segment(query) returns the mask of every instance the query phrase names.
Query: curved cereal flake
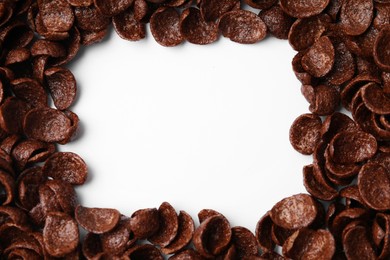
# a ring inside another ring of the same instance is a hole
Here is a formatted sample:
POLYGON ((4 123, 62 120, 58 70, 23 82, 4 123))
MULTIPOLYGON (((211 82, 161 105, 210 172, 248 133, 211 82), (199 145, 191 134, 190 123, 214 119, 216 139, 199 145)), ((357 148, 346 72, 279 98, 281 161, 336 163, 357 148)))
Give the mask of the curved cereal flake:
POLYGON ((345 204, 346 208, 365 208, 367 207, 361 196, 360 192, 357 185, 350 185, 352 186, 348 186, 340 190, 339 194, 341 199, 342 198, 345 199, 345 204))
POLYGON ((193 238, 193 243, 196 250, 203 256, 207 258, 211 258, 214 256, 218 255, 228 248, 232 236, 232 232, 229 223, 226 218, 221 215, 217 215, 212 217, 208 218, 203 222, 200 225, 195 231, 193 238))
POLYGON ((24 170, 26 166, 28 166, 33 163, 42 162, 45 160, 54 152, 55 148, 52 144, 49 144, 35 140, 25 140, 18 143, 13 149, 11 154, 14 160, 15 167, 19 170, 24 170))
POLYGON ((356 123, 349 117, 348 116, 344 114, 339 112, 336 112, 331 115, 327 117, 324 121, 322 125, 321 132, 322 139, 329 141, 334 137, 337 133, 345 131, 354 131, 358 130, 356 123))
POLYGON ((180 31, 180 14, 173 8, 166 8, 162 7, 164 8, 160 8, 154 12, 150 19, 150 29, 152 34, 154 38, 160 45, 169 47, 171 46, 175 46, 183 42, 184 39, 180 31))
POLYGON ((124 252, 130 245, 130 240, 131 232, 129 223, 129 219, 125 217, 122 217, 122 218, 117 226, 117 227, 112 230, 101 235, 100 234, 101 245, 104 252, 108 254, 114 254, 118 255, 124 252))
POLYGON ((164 258, 159 250, 155 247, 149 244, 145 244, 143 245, 137 245, 131 248, 126 252, 125 253, 126 256, 130 257, 131 260, 164 260, 164 258))
POLYGON ((334 45, 335 51, 335 58, 333 67, 331 71, 327 74, 326 79, 330 84, 335 85, 340 85, 352 79, 355 73, 356 66, 354 58, 351 52, 347 48, 344 43, 337 43, 334 45))
POLYGON ((2 170, 0 170, 0 206, 4 206, 8 205, 12 203, 14 199, 15 189, 15 182, 11 175, 9 173, 5 172, 2 170))
MULTIPOLYGON (((348 48, 355 54, 362 60, 366 59, 370 60, 373 54, 373 50, 375 42, 380 31, 376 29, 377 28, 371 26, 364 33, 358 36, 346 38, 345 43, 348 48)), ((374 64, 370 64, 370 66, 375 66, 374 64)), ((372 70, 372 67, 368 69, 372 70)), ((361 70, 359 67, 357 68, 361 70)))
POLYGON ((17 63, 21 63, 26 61, 30 58, 31 54, 29 49, 25 48, 17 48, 19 49, 11 50, 9 51, 5 59, 4 65, 9 66, 17 63))
POLYGON ((129 9, 116 16, 114 16, 112 20, 114 28, 118 35, 122 38, 126 40, 133 41, 137 41, 142 39, 145 38, 146 34, 145 24, 135 19, 134 13, 132 9, 129 9))
POLYGON ((338 195, 337 190, 331 186, 326 180, 322 172, 317 165, 308 165, 303 168, 304 185, 307 191, 314 197, 322 200, 329 201, 335 199, 338 195))
POLYGON ((100 31, 107 28, 110 23, 110 19, 107 17, 102 15, 93 4, 92 6, 84 7, 77 7, 74 9, 76 21, 76 23, 79 29, 89 31, 100 31))
POLYGON ((47 106, 47 95, 42 85, 37 81, 33 79, 29 78, 21 78, 11 81, 11 86, 12 90, 16 97, 31 105, 33 107, 42 107, 47 106))
POLYGON ((180 213, 178 217, 178 231, 176 236, 174 240, 167 246, 161 249, 162 252, 167 255, 170 254, 175 253, 181 250, 190 243, 191 240, 194 232, 195 228, 194 222, 190 215, 184 211, 180 211, 180 213))
POLYGON ((127 9, 133 4, 134 0, 94 0, 94 3, 96 7, 103 15, 112 17, 113 16, 117 15, 123 12, 127 9))
POLYGON ((49 191, 52 191, 47 193, 52 194, 50 199, 54 199, 60 209, 59 211, 61 211, 73 216, 77 203, 77 195, 73 186, 70 184, 61 180, 49 180, 43 185, 47 188, 51 190, 49 191))
POLYGON ((165 247, 169 245, 175 238, 178 232, 179 223, 177 214, 174 208, 168 203, 164 201, 160 206, 158 210, 159 216, 159 228, 155 234, 148 238, 150 242, 161 247, 165 247))
POLYGON ((86 46, 88 46, 102 41, 106 36, 108 32, 108 29, 106 28, 100 31, 81 31, 80 34, 81 38, 80 41, 81 45, 86 46))
POLYGON ((135 237, 141 239, 146 239, 150 237, 156 233, 159 229, 160 225, 160 219, 158 210, 155 208, 151 208, 149 209, 142 209, 137 211, 132 214, 130 221, 131 229, 134 234, 135 237))
POLYGON ((0 41, 2 41, 3 48, 10 49, 14 49, 26 47, 29 45, 34 37, 34 33, 26 24, 19 20, 15 21, 13 21, 4 26, 0 33, 0 41))
POLYGON ((146 0, 134 0, 133 9, 134 16, 135 20, 140 21, 142 21, 151 11, 146 0))
POLYGON ((54 105, 60 110, 64 110, 70 107, 74 101, 76 96, 77 88, 76 81, 71 71, 67 69, 58 67, 54 67, 45 71, 45 77, 47 85, 54 102, 54 105))
POLYGON ((377 4, 373 7, 375 7, 376 14, 373 21, 373 26, 378 29, 380 30, 384 27, 390 24, 390 6, 389 4, 385 4, 381 5, 379 4, 377 4))
POLYGON ((76 114, 71 111, 67 110, 63 111, 63 112, 71 121, 71 125, 69 130, 69 134, 66 139, 63 140, 57 143, 61 144, 65 144, 77 139, 79 131, 79 118, 76 114))
POLYGON ((247 44, 255 43, 264 39, 267 32, 267 28, 265 24, 261 18, 255 14, 249 11, 243 10, 237 10, 228 12, 223 15, 220 20, 218 26, 223 36, 226 37, 235 42, 247 44))
POLYGON ((304 18, 314 16, 321 13, 328 5, 330 1, 328 0, 281 0, 280 3, 283 10, 288 14, 293 17, 300 18, 304 18))
POLYGON ((276 4, 277 1, 275 0, 244 0, 245 3, 250 6, 257 9, 261 9, 263 10, 271 8, 272 6, 276 4))
POLYGON ((10 134, 17 134, 22 132, 23 120, 25 116, 29 111, 28 104, 16 98, 11 97, 11 98, 6 99, 4 103, 0 107, 0 127, 6 132, 10 134))
POLYGON ((57 42, 45 40, 41 39, 43 40, 39 40, 35 41, 31 48, 31 54, 33 57, 38 56, 43 56, 41 55, 49 56, 53 58, 58 58, 66 56, 66 52, 64 46, 57 42))
POLYGON ((205 221, 207 219, 214 216, 223 216, 222 214, 212 209, 202 209, 198 214, 199 223, 201 223, 205 221))
POLYGON ((379 259, 385 259, 389 257, 390 255, 390 215, 382 213, 378 213, 375 218, 374 223, 373 221, 372 233, 373 239, 376 245, 379 247, 380 251, 379 259), (376 226, 377 228, 374 227, 376 226))
POLYGON ((320 131, 322 126, 321 117, 311 114, 304 114, 295 119, 290 129, 290 135, 289 133, 290 142, 295 150, 303 154, 312 154, 316 146, 320 140, 321 135, 320 131))
POLYGON ((295 75, 298 80, 302 83, 301 92, 304 96, 306 100, 310 103, 313 101, 312 97, 314 97, 314 90, 313 86, 311 86, 312 83, 314 78, 308 73, 303 69, 301 62, 304 52, 298 52, 294 57, 292 61, 292 67, 295 75))
POLYGON ((235 8, 236 5, 240 3, 240 1, 238 0, 222 0, 218 1, 210 0, 202 0, 200 4, 200 9, 202 16, 206 22, 214 22, 218 19, 225 13, 230 11, 235 8))
POLYGON ((55 59, 51 64, 53 66, 60 66, 68 63, 74 59, 78 53, 80 49, 81 43, 81 36, 79 31, 77 27, 73 27, 73 28, 69 33, 69 37, 61 42, 65 47, 66 45, 66 51, 67 55, 63 57, 55 59))
POLYGON ((322 77, 329 73, 333 66, 335 58, 335 51, 332 43, 328 37, 322 36, 312 45, 302 58, 301 62, 304 69, 314 77, 322 77))
POLYGON ((43 184, 44 184, 47 178, 43 173, 41 167, 36 166, 31 168, 27 169, 21 173, 17 180, 17 188, 18 200, 23 209, 30 210, 34 207, 39 203, 39 198, 38 187, 43 184))
POLYGON ((289 32, 288 39, 290 44, 294 50, 298 51, 302 51, 308 48, 314 44, 322 35, 327 29, 330 22, 330 17, 324 13, 320 15, 303 19, 298 19, 293 23, 289 32))
POLYGON ((69 183, 73 185, 79 185, 83 184, 86 180, 87 176, 87 167, 85 163, 81 157, 74 153, 68 152, 57 152, 51 156, 46 161, 43 167, 43 171, 45 175, 54 179, 60 179, 69 183))
POLYGON ((29 111, 25 117, 23 124, 23 128, 26 135, 30 138, 46 142, 59 142, 65 139, 69 136, 71 128, 71 120, 62 112, 55 109, 49 108, 37 108, 29 111))
POLYGON ((368 233, 364 226, 355 226, 347 231, 344 235, 342 240, 345 256, 349 259, 377 259, 377 257, 367 233, 368 233))
POLYGON ((382 88, 378 84, 374 83, 370 84, 366 84, 362 89, 361 96, 362 94, 362 99, 366 107, 374 113, 376 114, 385 115, 390 114, 390 99, 384 92, 382 88))
POLYGON ((373 55, 376 63, 381 69, 385 71, 390 72, 390 41, 390 25, 389 25, 385 27, 379 32, 378 36, 375 41, 374 48, 374 53, 373 55))
POLYGON ((218 28, 216 23, 212 22, 206 22, 203 18, 199 10, 195 8, 191 7, 183 11, 181 15, 180 22, 180 29, 181 33, 185 39, 191 43, 196 44, 204 45, 214 42, 218 39, 218 28))
POLYGON ((273 223, 271 218, 269 214, 269 212, 267 212, 258 222, 256 226, 255 236, 262 251, 273 251, 275 247, 275 243, 272 239, 272 234, 271 236, 273 223))
POLYGON ((310 195, 304 194, 298 194, 286 198, 280 201, 272 208, 270 212, 270 216, 274 224, 287 229, 297 229, 307 227, 311 225, 316 219, 319 213, 316 202, 310 195))
POLYGON ((170 257, 169 256, 169 260, 204 260, 204 258, 196 251, 192 249, 187 249, 185 250, 180 252, 170 257))
POLYGON ((390 175, 387 169, 383 165, 375 163, 366 163, 361 169, 359 173, 358 180, 358 186, 361 196, 364 201, 369 207, 379 211, 384 211, 390 209, 390 175))
POLYGON ((295 259, 322 259, 320 260, 332 259, 336 251, 336 246, 335 241, 333 235, 329 231, 321 229, 315 231, 307 229, 302 229, 297 231, 289 237, 283 246, 283 255, 290 258, 295 259))
POLYGON ((325 167, 328 172, 327 173, 328 177, 331 174, 336 177, 344 179, 347 179, 351 177, 355 177, 358 173, 360 170, 360 165, 358 164, 353 163, 349 164, 345 164, 335 163, 332 159, 329 152, 328 148, 325 153, 325 158, 326 160, 325 167))
POLYGON ((309 110, 314 114, 322 116, 327 115, 333 114, 340 104, 340 94, 338 90, 334 87, 325 85, 319 85, 314 88, 314 96, 311 104, 310 105, 309 110))
POLYGON ((272 240, 276 245, 283 246, 283 245, 288 238, 289 237, 294 233, 294 230, 285 229, 274 224, 272 224, 271 233, 272 240))
POLYGON ((93 233, 98 234, 102 234, 108 232, 112 230, 116 227, 119 222, 120 218, 120 214, 117 210, 113 209, 99 208, 89 208, 78 205, 75 210, 75 217, 78 224, 86 230, 93 233))
POLYGON ((50 255, 56 257, 61 257, 66 255, 72 252, 77 248, 79 241, 79 232, 77 224, 75 220, 68 215, 64 213, 58 212, 52 212, 47 215, 43 232, 43 239, 45 248, 50 255))
POLYGON ((350 132, 344 132, 339 133, 334 137, 330 143, 329 149, 331 157, 334 161, 334 162, 343 164, 356 163, 372 158, 375 154, 377 150, 377 142, 375 138, 371 135, 362 131, 350 132))
POLYGON ((238 258, 250 257, 251 256, 256 256, 258 252, 257 240, 256 239, 252 232, 246 228, 242 227, 233 227, 232 230, 232 236, 231 240, 236 250, 236 254, 238 258))
POLYGON ((40 84, 43 84, 44 82, 44 72, 48 63, 49 59, 49 56, 45 55, 41 56, 34 57, 34 58, 32 62, 33 70, 33 78, 37 80, 40 84))
POLYGON ((341 100, 345 108, 351 111, 352 109, 352 102, 353 98, 358 91, 365 85, 372 82, 380 83, 379 79, 369 75, 365 74, 360 74, 354 78, 350 81, 348 83, 342 90, 341 93, 341 100))
POLYGON ((373 0, 344 0, 341 8, 340 15, 340 26, 344 33, 348 35, 360 35, 364 33, 369 27, 372 21, 374 13, 373 11, 374 7, 373 0))
POLYGON ((38 5, 42 20, 44 25, 49 31, 60 32, 66 32, 70 30, 74 22, 74 14, 72 8, 66 0, 38 0, 38 5))
POLYGON ((262 10, 259 15, 266 25, 269 32, 275 37, 279 39, 288 39, 288 35, 291 27, 295 20, 295 19, 288 15, 281 9, 279 5, 275 5, 269 9, 262 10))

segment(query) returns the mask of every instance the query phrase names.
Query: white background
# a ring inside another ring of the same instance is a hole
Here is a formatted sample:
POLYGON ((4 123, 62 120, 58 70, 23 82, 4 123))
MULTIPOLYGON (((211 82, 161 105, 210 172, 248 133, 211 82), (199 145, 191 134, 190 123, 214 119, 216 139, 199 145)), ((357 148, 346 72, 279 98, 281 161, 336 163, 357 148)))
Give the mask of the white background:
POLYGON ((185 210, 197 220, 196 215, 202 208, 212 208, 221 212, 235 225, 245 226, 254 232, 257 222, 273 205, 284 197, 305 191, 302 182, 302 167, 311 162, 311 157, 300 155, 291 148, 288 137, 290 125, 297 116, 308 111, 308 105, 300 93, 300 86, 291 69, 291 61, 295 53, 286 41, 270 38, 253 45, 241 45, 222 38, 216 43, 204 47, 186 43, 173 48, 162 47, 156 43, 148 31, 148 38, 139 42, 123 41, 112 31, 104 42, 84 49, 71 68, 78 82, 79 92, 78 99, 72 110, 80 116, 82 130, 80 136, 75 142, 61 147, 61 151, 72 151, 82 156, 88 165, 89 177, 87 184, 77 188, 82 204, 92 207, 113 207, 128 215, 140 208, 157 207, 164 201, 168 201, 178 210, 185 210))

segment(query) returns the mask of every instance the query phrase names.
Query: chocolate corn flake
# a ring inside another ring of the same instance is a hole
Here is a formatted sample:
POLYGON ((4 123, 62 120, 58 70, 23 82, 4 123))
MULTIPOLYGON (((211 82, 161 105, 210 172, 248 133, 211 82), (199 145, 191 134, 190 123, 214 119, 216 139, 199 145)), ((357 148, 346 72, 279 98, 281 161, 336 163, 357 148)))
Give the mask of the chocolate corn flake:
POLYGON ((253 43, 263 40, 265 37, 267 32, 267 28, 265 24, 261 18, 253 13, 249 11, 243 10, 239 10, 235 11, 231 11, 224 14, 221 18, 218 25, 219 29, 224 37, 226 37, 235 42, 246 44, 253 43))
POLYGON ((220 1, 206 0, 202 0, 200 4, 200 10, 203 17, 206 22, 214 22, 218 19, 225 13, 232 10, 236 5, 240 3, 240 1, 238 0, 224 0, 220 1))
POLYGON ((44 26, 50 31, 59 32, 66 32, 70 30, 73 24, 74 20, 74 14, 72 9, 67 0, 56 0, 52 1, 48 0, 38 0, 38 6, 44 26))
POLYGON ((126 11, 119 14, 113 17, 112 22, 115 30, 120 37, 126 40, 135 41, 145 38, 146 33, 145 24, 135 19, 135 17, 134 13, 132 9, 127 9, 126 11))
POLYGON ((52 99, 53 97, 54 104, 59 110, 63 110, 67 109, 71 106, 75 99, 77 90, 76 81, 71 71, 64 68, 54 67, 49 69, 44 72, 47 86, 50 92, 52 99))
POLYGON ((308 227, 315 221, 319 212, 317 205, 313 198, 309 195, 305 194, 297 194, 279 201, 270 211, 270 216, 274 224, 287 229, 297 229, 301 228, 308 227))
POLYGON ((160 225, 160 218, 158 210, 155 208, 151 208, 149 209, 142 209, 137 211, 132 214, 130 221, 131 229, 134 234, 134 236, 140 239, 146 239, 150 237, 156 233, 159 229, 160 225))
POLYGON ((94 3, 99 12, 106 16, 114 16, 119 14, 127 9, 133 4, 134 0, 121 0, 117 1, 111 0, 94 0, 94 3))
POLYGON ((379 67, 385 71, 390 72, 390 46, 389 42, 390 36, 390 25, 385 27, 379 32, 379 33, 375 41, 374 50, 374 56, 373 54, 376 63, 379 67))
POLYGON ((310 17, 321 13, 328 5, 330 1, 328 0, 298 0, 294 1, 292 0, 281 0, 280 2, 281 6, 286 13, 293 17, 300 18, 310 17))
POLYGON ((64 213, 58 212, 50 212, 47 216, 44 227, 43 232, 43 239, 45 248, 50 255, 56 257, 60 257, 65 256, 70 253, 74 251, 77 247, 79 242, 79 236, 78 227, 76 221, 68 215, 64 213))
POLYGON ((26 115, 24 119, 23 125, 24 133, 30 138, 46 142, 59 142, 69 137, 71 128, 71 120, 62 112, 58 110, 50 108, 38 108, 30 110, 26 115))
POLYGON ((168 246, 175 238, 177 235, 179 226, 179 222, 177 214, 174 208, 168 203, 164 201, 160 206, 158 210, 159 216, 159 227, 156 233, 147 239, 152 243, 159 246, 164 247, 168 246))
POLYGON ((183 42, 183 36, 181 35, 179 23, 180 23, 180 14, 173 8, 160 8, 155 11, 150 20, 150 29, 153 36, 156 41, 163 46, 175 46, 183 42))
POLYGON ((182 12, 180 20, 180 29, 181 33, 186 40, 191 43, 203 45, 208 44, 215 42, 218 38, 218 28, 216 23, 212 22, 206 22, 203 18, 199 10, 195 8, 191 7, 182 12))
POLYGON ((120 214, 117 210, 113 209, 101 208, 89 208, 79 205, 75 210, 75 217, 78 224, 86 230, 93 233, 97 234, 101 234, 112 230, 116 227, 119 222, 120 218, 120 214))
POLYGON ((283 11, 279 5, 275 5, 268 9, 266 9, 261 11, 259 15, 266 25, 269 32, 275 37, 279 39, 288 39, 288 35, 291 27, 295 20, 295 19, 288 15, 283 11))
POLYGON ((360 35, 364 33, 369 27, 372 21, 374 13, 374 6, 372 0, 344 0, 341 8, 340 15, 340 26, 344 33, 348 35, 360 35))
POLYGON ((294 148, 294 149, 303 154, 312 154, 317 144, 320 140, 320 131, 322 126, 321 117, 311 114, 305 114, 298 117, 293 123, 290 129, 290 142, 294 148))

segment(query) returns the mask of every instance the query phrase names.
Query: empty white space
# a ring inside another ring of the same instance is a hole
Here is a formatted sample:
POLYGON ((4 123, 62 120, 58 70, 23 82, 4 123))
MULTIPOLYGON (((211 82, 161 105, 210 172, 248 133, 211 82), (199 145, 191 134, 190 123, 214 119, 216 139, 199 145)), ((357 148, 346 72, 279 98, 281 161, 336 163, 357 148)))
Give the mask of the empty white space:
POLYGON ((255 45, 241 45, 222 38, 216 43, 205 46, 198 46, 187 43, 173 48, 160 47, 149 34, 147 39, 137 42, 123 41, 113 31, 105 42, 86 48, 71 67, 78 81, 79 99, 72 109, 79 115, 82 125, 82 132, 79 139, 72 143, 61 147, 61 151, 74 151, 85 159, 89 169, 89 179, 86 185, 77 188, 82 202, 86 206, 118 208, 125 216, 140 208, 157 207, 164 201, 168 201, 178 210, 185 210, 195 218, 202 208, 213 208, 226 215, 233 225, 242 225, 254 231, 257 220, 278 201, 287 196, 305 191, 302 182, 302 166, 311 162, 309 157, 301 156, 291 148, 288 137, 290 125, 297 116, 307 112, 308 105, 300 93, 300 83, 296 80, 291 68, 291 61, 295 53, 287 42, 270 38, 255 45))

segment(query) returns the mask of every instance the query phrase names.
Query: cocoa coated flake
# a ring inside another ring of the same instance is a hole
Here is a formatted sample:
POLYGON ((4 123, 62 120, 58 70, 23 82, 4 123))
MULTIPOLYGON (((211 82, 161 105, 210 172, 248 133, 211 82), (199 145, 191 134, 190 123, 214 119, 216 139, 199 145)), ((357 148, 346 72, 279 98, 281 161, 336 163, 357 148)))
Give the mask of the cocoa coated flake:
POLYGON ((24 133, 30 138, 45 142, 59 142, 64 140, 68 138, 70 134, 71 126, 71 120, 62 112, 58 110, 50 108, 45 107, 43 108, 38 108, 30 110, 26 115, 24 119, 23 125, 24 133))
POLYGON ((107 28, 110 23, 110 19, 107 17, 102 15, 94 5, 90 5, 92 6, 82 7, 78 7, 74 8, 74 11, 77 25, 81 30, 90 31, 100 31, 107 28))
POLYGON ((229 222, 224 216, 220 215, 216 215, 208 218, 203 222, 200 225, 195 231, 193 238, 193 243, 196 250, 203 256, 207 258, 211 258, 221 253, 227 249, 232 237, 232 233, 229 222))
POLYGON ((270 33, 275 37, 279 39, 288 39, 288 35, 291 27, 295 20, 295 19, 288 15, 283 11, 279 5, 275 5, 268 9, 266 9, 261 11, 259 15, 266 25, 269 33, 270 33))
POLYGON ((121 0, 117 1, 113 0, 94 0, 94 3, 99 12, 106 16, 107 16, 111 17, 119 14, 123 12, 127 9, 133 4, 134 0, 121 0))
POLYGON ((79 236, 78 227, 76 221, 66 214, 61 212, 52 212, 48 213, 43 231, 43 239, 45 248, 50 255, 56 257, 61 257, 66 255, 72 252, 77 248, 79 241, 79 236))
POLYGON ((256 230, 255 232, 256 238, 261 249, 266 252, 269 251, 273 251, 274 247, 275 247, 275 243, 272 239, 272 229, 273 223, 269 213, 268 211, 258 222, 256 226, 256 230))
POLYGON ((178 218, 178 229, 177 234, 174 240, 167 246, 161 249, 162 252, 167 255, 170 254, 178 252, 181 250, 191 242, 195 228, 195 225, 193 220, 189 214, 184 211, 180 211, 178 218))
POLYGON ((113 17, 112 20, 113 26, 118 35, 122 38, 126 40, 133 41, 141 40, 141 39, 145 38, 146 34, 145 24, 135 19, 135 17, 134 13, 132 9, 127 9, 127 10, 113 17))
POLYGON ((364 33, 368 29, 371 24, 373 18, 374 12, 374 7, 373 0, 344 0, 341 8, 340 15, 340 26, 344 33, 348 35, 360 35, 364 33))
POLYGON ((244 44, 248 44, 255 43, 262 40, 266 37, 267 29, 266 25, 260 17, 253 13, 249 11, 243 10, 239 10, 235 11, 231 11, 224 14, 221 18, 218 25, 219 29, 224 37, 226 37, 235 42, 244 44))
POLYGON ((275 0, 244 0, 245 3, 250 6, 257 9, 261 9, 263 10, 271 8, 277 1, 275 0))
POLYGON ((170 257, 169 260, 204 260, 204 258, 196 251, 192 249, 187 249, 185 250, 180 252, 170 257))
POLYGON ((322 122, 320 117, 312 114, 304 114, 295 119, 290 129, 290 142, 294 148, 294 149, 303 154, 312 154, 316 146, 320 140, 320 135, 321 135, 320 131, 322 126, 322 122))
POLYGON ((329 115, 335 112, 338 107, 340 103, 340 94, 336 87, 324 85, 320 85, 313 88, 314 93, 313 94, 310 104, 309 109, 312 113, 320 116, 329 115))
POLYGON ((180 31, 180 14, 173 8, 166 8, 162 7, 154 12, 150 19, 150 29, 153 36, 156 41, 163 46, 172 47, 170 46, 175 46, 183 42, 184 39, 180 31))
POLYGON ((214 22, 218 20, 223 14, 230 11, 235 8, 236 5, 240 3, 240 1, 238 0, 222 0, 218 1, 210 0, 202 0, 200 4, 200 9, 202 16, 206 22, 214 22))
POLYGON ((45 163, 43 167, 43 171, 45 175, 54 179, 59 179, 67 182, 73 185, 81 185, 86 181, 87 177, 87 167, 85 163, 81 157, 74 153, 68 152, 57 152, 49 157, 45 163))
POLYGON ((329 231, 321 229, 315 231, 308 229, 300 229, 291 235, 286 241, 283 246, 283 255, 293 259, 320 259, 322 260, 331 259, 335 253, 336 249, 335 241, 332 234, 329 231))
POLYGON ((384 92, 381 86, 375 83, 365 85, 362 89, 361 96, 364 103, 366 107, 374 113, 376 114, 385 115, 390 114, 390 99, 384 92))
POLYGON ((383 70, 390 73, 390 25, 388 25, 383 28, 379 33, 375 41, 374 48, 374 54, 373 54, 376 64, 383 70))
POLYGON ((287 229, 296 229, 308 227, 315 221, 319 213, 316 202, 310 195, 304 194, 297 194, 279 201, 270 211, 270 216, 274 224, 287 229))
POLYGON ((372 158, 376 154, 377 148, 377 142, 374 136, 371 135, 362 131, 350 132, 344 132, 346 131, 336 134, 330 143, 329 149, 330 155, 334 162, 343 164, 356 163, 372 158))
POLYGON ((256 256, 258 253, 257 241, 255 237, 251 231, 243 227, 233 227, 232 230, 232 236, 231 240, 233 245, 234 245, 236 253, 236 257, 241 258, 249 257, 252 256, 256 256))
POLYGON ((329 201, 335 199, 338 195, 337 190, 328 183, 323 173, 318 165, 309 165, 304 167, 303 172, 304 181, 304 185, 307 191, 313 196, 318 199, 329 201))
POLYGON ((330 1, 328 0, 281 0, 280 2, 281 6, 286 13, 293 17, 300 18, 304 18, 313 16, 321 13, 328 5, 330 1))
POLYGON ((131 229, 134 234, 134 236, 140 239, 146 239, 150 237, 156 233, 159 229, 160 225, 160 218, 158 210, 155 208, 152 208, 148 209, 144 209, 138 210, 132 214, 130 221, 131 229))
POLYGON ((335 59, 335 51, 332 43, 328 37, 322 36, 313 44, 303 56, 301 61, 302 63, 302 67, 310 74, 315 77, 322 77, 329 73, 333 66, 335 59))
POLYGON ((117 210, 113 209, 103 208, 89 208, 78 205, 75 210, 75 217, 78 224, 86 230, 93 233, 98 234, 102 234, 108 232, 112 230, 116 227, 119 222, 120 218, 120 214, 117 210))
POLYGON ((16 97, 25 102, 33 107, 42 107, 47 106, 47 95, 44 88, 43 87, 39 82, 33 79, 29 78, 21 78, 10 81, 12 90, 16 97))
POLYGON ((365 203, 369 207, 378 211, 384 211, 390 209, 390 178, 388 169, 381 164, 371 162, 364 165, 361 169, 359 173, 358 180, 358 186, 361 196, 365 203))
POLYGON ((0 125, 1 129, 10 134, 19 134, 22 132, 23 120, 25 116, 29 110, 28 104, 19 99, 12 97, 6 99, 4 103, 0 107, 0 125))
POLYGON ((38 5, 41 16, 42 21, 44 25, 48 31, 61 32, 66 32, 70 30, 74 22, 74 14, 72 9, 67 0, 38 0, 38 5))
POLYGON ((203 18, 199 10, 195 8, 191 7, 182 12, 180 20, 180 29, 181 33, 185 39, 189 42, 194 44, 198 44, 202 45, 209 44, 216 41, 218 38, 218 28, 216 23, 212 22, 206 22, 203 18))
POLYGON ((15 182, 12 176, 8 173, 2 170, 0 170, 0 206, 5 206, 11 204, 14 199, 15 189, 15 182))
POLYGON ((177 214, 174 208, 168 203, 164 201, 160 206, 158 210, 159 216, 159 228, 155 234, 148 238, 149 241, 154 244, 159 246, 164 247, 168 246, 175 238, 178 232, 179 222, 177 214))
POLYGON ((149 244, 145 244, 143 245, 137 245, 129 249, 125 254, 126 255, 132 260, 162 260, 164 259, 160 251, 155 247, 149 244))
POLYGON ((364 226, 357 226, 350 229, 344 234, 343 239, 343 246, 345 254, 348 259, 377 259, 376 254, 373 247, 372 248, 371 242, 368 236, 368 232, 364 226))
POLYGON ((45 76, 46 83, 52 98, 57 109, 62 110, 68 109, 72 105, 74 101, 76 96, 77 88, 75 77, 71 71, 66 68, 55 67, 48 69, 44 72, 45 76))

